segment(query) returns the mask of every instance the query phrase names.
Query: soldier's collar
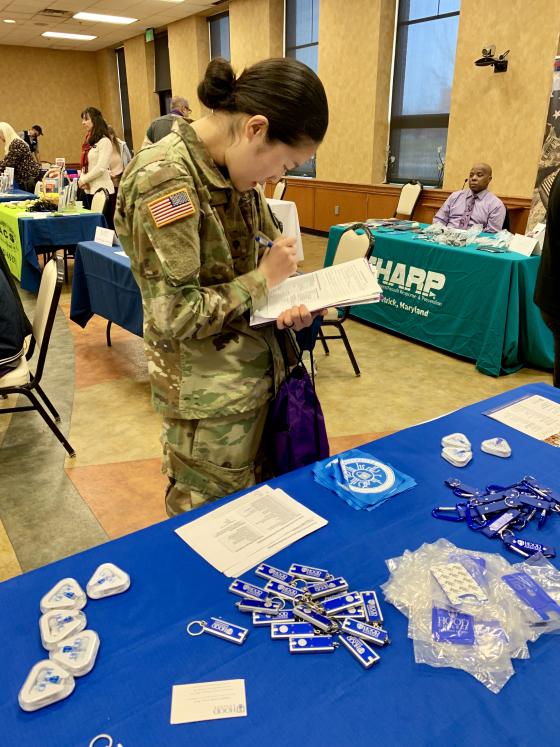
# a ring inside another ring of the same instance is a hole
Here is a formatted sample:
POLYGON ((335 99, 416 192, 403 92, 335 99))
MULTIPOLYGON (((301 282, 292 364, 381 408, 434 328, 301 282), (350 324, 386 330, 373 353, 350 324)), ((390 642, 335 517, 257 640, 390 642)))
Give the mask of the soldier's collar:
POLYGON ((205 145, 199 138, 194 129, 185 121, 177 119, 173 126, 184 141, 189 151, 193 156, 199 171, 203 174, 207 186, 219 189, 227 189, 235 191, 231 183, 220 171, 211 157, 209 152, 205 145))

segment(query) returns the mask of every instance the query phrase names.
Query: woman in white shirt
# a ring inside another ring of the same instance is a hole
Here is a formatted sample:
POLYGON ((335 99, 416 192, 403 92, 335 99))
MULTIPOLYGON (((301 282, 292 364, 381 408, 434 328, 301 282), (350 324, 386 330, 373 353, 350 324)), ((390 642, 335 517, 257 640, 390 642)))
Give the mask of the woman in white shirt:
POLYGON ((81 173, 78 184, 90 198, 84 201, 89 203, 97 190, 104 189, 110 194, 114 194, 115 190, 110 173, 110 166, 113 147, 109 134, 108 126, 99 110, 93 107, 89 107, 81 113, 82 124, 86 130, 86 136, 82 145, 81 168, 81 173))

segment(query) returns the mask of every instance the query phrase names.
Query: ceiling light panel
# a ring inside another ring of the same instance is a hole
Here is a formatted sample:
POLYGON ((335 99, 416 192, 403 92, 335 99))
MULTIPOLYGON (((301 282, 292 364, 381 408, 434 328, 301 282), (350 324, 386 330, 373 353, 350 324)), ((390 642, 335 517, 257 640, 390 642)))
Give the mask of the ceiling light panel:
POLYGON ((135 22, 139 19, 129 17, 125 17, 85 12, 80 12, 73 15, 73 19, 80 21, 86 21, 115 24, 127 25, 135 22))
POLYGON ((57 32, 47 31, 49 32, 44 32, 40 35, 47 38, 64 39, 68 39, 84 41, 89 41, 93 40, 97 38, 97 36, 91 35, 76 34, 70 33, 57 32))

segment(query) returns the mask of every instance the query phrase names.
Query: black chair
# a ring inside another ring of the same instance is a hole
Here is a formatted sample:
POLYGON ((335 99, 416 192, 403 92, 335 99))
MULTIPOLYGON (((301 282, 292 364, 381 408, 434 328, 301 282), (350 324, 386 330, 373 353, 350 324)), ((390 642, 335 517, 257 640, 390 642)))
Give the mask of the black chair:
MULTIPOLYGON (((370 228, 366 224, 357 223, 345 229, 340 238, 333 260, 333 265, 364 257, 369 259, 374 247, 374 237, 370 228), (357 233, 358 229, 362 233, 357 233)), ((345 346, 356 376, 360 377, 361 373, 343 325, 350 313, 350 307, 345 307, 344 309, 332 308, 328 309, 327 314, 323 319, 318 335, 326 355, 329 355, 329 349, 326 340, 341 339, 345 346), (338 333, 329 335, 325 334, 325 328, 333 328, 338 333)))
POLYGON ((60 420, 60 416, 50 400, 40 386, 51 333, 57 309, 64 277, 64 265, 61 257, 57 256, 45 265, 42 276, 32 325, 33 333, 29 350, 21 359, 17 367, 0 376, 0 397, 12 394, 23 395, 32 403, 29 405, 0 408, 0 414, 37 410, 45 422, 72 458, 76 453, 56 424, 60 420), (35 373, 31 373, 28 362, 33 355, 36 346, 39 349, 35 373))
POLYGON ((510 216, 508 208, 506 206, 505 211, 505 215, 502 230, 510 230, 510 216))

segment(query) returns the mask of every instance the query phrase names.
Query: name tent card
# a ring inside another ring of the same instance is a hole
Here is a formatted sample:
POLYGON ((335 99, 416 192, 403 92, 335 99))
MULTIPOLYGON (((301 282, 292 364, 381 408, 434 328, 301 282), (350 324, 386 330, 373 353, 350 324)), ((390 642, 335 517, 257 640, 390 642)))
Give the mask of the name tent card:
POLYGON ((113 246, 115 237, 115 232, 110 229, 97 226, 95 233, 94 241, 103 245, 109 246, 109 247, 113 246))

